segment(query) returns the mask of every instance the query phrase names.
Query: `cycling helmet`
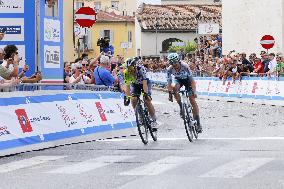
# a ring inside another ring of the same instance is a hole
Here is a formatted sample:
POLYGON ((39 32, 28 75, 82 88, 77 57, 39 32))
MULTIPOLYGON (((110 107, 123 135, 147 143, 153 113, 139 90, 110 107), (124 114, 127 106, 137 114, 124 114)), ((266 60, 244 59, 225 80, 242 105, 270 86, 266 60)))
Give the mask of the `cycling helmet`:
POLYGON ((126 61, 127 67, 134 66, 136 66, 140 61, 139 57, 135 57, 131 59, 127 59, 126 61))
POLYGON ((169 54, 167 58, 168 58, 169 63, 172 65, 176 63, 180 62, 180 59, 178 54, 176 53, 172 53, 170 54, 169 54))

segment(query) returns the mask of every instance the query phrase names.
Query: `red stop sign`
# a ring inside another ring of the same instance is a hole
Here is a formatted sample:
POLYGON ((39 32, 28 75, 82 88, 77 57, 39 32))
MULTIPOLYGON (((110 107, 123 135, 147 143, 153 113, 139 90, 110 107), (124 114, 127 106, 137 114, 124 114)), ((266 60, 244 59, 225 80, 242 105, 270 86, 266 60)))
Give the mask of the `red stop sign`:
POLYGON ((273 47, 275 43, 275 41, 274 37, 269 35, 264 35, 266 36, 263 36, 260 42, 260 43, 264 49, 269 49, 273 48, 273 47))
POLYGON ((96 24, 97 17, 96 19, 97 14, 92 8, 88 7, 81 7, 75 14, 75 20, 79 26, 80 25, 82 27, 88 27, 88 28, 92 27, 95 22, 96 24))

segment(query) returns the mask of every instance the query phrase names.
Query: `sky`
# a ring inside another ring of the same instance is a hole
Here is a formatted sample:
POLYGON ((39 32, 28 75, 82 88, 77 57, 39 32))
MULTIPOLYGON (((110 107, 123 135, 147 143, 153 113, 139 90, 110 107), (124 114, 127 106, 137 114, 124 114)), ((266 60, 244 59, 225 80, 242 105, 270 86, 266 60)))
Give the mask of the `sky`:
POLYGON ((144 3, 149 4, 161 4, 161 0, 138 0, 138 3, 139 5, 144 2, 144 3))

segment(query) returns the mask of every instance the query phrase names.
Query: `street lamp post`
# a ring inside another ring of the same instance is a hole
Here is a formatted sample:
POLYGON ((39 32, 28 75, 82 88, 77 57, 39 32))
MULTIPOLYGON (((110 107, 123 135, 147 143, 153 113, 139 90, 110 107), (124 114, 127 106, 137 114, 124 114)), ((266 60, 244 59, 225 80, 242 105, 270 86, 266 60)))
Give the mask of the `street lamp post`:
POLYGON ((159 24, 157 18, 156 19, 155 25, 156 35, 156 57, 158 54, 158 28, 159 24))

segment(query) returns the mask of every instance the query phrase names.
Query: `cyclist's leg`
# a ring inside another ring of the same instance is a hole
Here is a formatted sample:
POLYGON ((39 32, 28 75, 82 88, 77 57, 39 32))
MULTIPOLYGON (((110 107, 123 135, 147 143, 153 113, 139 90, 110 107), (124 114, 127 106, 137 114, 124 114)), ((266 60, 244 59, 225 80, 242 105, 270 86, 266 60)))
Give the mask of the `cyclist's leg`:
MULTIPOLYGON (((132 96, 136 95, 140 95, 142 91, 142 90, 139 85, 133 84, 131 86, 131 94, 132 96)), ((131 97, 131 103, 134 110, 135 110, 135 109, 137 105, 138 100, 137 97, 133 97, 132 99, 131 97)))
POLYGON ((148 92, 148 98, 145 99, 145 103, 149 111, 149 113, 152 119, 154 120, 158 119, 156 117, 155 110, 154 105, 153 107, 151 95, 152 93, 151 88, 152 90, 151 84, 149 80, 147 80, 148 92))
POLYGON ((173 82, 172 87, 173 88, 174 96, 180 108, 180 114, 182 117, 182 106, 181 97, 179 93, 180 87, 181 89, 181 85, 179 81, 180 80, 175 79, 173 82))
POLYGON ((192 106, 193 113, 193 117, 197 122, 197 130, 200 134, 202 131, 202 127, 200 121, 199 107, 196 101, 196 96, 194 94, 191 84, 191 82, 195 82, 193 81, 188 80, 187 84, 185 84, 186 89, 188 90, 190 94, 189 99, 192 106))

